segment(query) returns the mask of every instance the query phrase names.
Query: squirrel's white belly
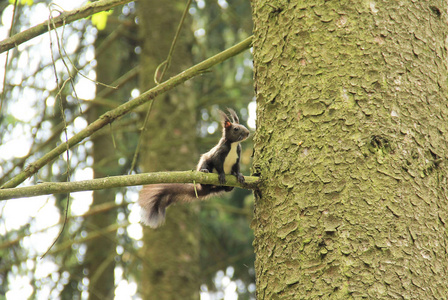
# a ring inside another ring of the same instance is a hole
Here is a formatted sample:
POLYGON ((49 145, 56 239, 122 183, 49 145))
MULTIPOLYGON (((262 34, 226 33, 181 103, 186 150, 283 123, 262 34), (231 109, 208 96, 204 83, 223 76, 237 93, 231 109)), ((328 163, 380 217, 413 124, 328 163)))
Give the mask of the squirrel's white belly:
POLYGON ((234 166, 238 158, 237 149, 238 143, 232 143, 231 146, 231 148, 225 160, 223 165, 225 174, 230 174, 233 166, 234 166))

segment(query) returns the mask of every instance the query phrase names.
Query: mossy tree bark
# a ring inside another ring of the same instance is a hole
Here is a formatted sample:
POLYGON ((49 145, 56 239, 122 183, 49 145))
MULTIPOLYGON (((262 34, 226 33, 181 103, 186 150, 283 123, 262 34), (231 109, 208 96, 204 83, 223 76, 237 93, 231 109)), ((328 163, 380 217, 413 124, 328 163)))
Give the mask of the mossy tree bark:
POLYGON ((255 85, 258 104, 257 111, 258 121, 255 139, 254 171, 262 176, 263 182, 257 198, 254 224, 258 299, 309 299, 319 297, 330 299, 370 298, 443 299, 448 293, 448 241, 447 228, 448 220, 447 159, 448 153, 447 35, 447 1, 277 1, 253 0, 255 85))
MULTIPOLYGON (((141 293, 144 299, 199 299, 199 244, 198 203, 191 203, 187 205, 176 205, 168 208, 166 222, 163 226, 155 230, 148 228, 144 231, 144 247, 141 254, 147 261, 140 285, 141 293)), ((196 147, 196 98, 189 82, 173 91, 158 97, 153 104, 149 122, 145 131, 140 158, 143 171, 156 171, 191 170, 195 168, 195 161, 199 157, 196 147)), ((140 86, 143 91, 154 86, 154 74, 157 67, 166 59, 185 5, 184 1, 164 1, 145 0, 138 3, 138 12, 140 31, 142 42, 141 64, 142 68, 140 86)), ((193 65, 191 53, 192 34, 188 22, 184 26, 175 48, 171 65, 163 78, 165 79, 193 65)))

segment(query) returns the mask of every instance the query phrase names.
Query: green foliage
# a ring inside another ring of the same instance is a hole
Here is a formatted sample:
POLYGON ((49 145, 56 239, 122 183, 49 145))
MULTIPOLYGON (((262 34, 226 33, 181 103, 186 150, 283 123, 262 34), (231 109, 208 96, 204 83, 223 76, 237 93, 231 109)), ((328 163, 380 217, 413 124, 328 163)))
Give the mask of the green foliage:
MULTIPOLYGON (((19 0, 18 4, 22 5, 26 5, 29 6, 33 5, 34 1, 32 0, 19 0)), ((14 4, 16 0, 9 0, 10 5, 11 4, 14 4)))
POLYGON ((92 24, 99 30, 105 30, 108 18, 108 17, 113 11, 111 10, 109 11, 103 11, 95 14, 91 16, 92 24))

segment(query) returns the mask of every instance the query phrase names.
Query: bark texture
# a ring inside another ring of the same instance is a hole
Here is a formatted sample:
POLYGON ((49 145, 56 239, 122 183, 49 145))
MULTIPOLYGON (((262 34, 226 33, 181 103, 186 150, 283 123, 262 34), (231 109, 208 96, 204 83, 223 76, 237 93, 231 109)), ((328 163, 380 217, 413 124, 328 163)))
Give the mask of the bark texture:
POLYGON ((447 157, 448 152, 447 36, 447 1, 277 1, 253 0, 252 4, 254 23, 254 59, 258 121, 255 139, 254 170, 264 180, 257 199, 254 224, 258 299, 360 299, 444 299, 448 293, 448 243, 447 226, 448 222, 447 157))
MULTIPOLYGON (((142 256, 147 260, 140 285, 141 292, 143 299, 199 299, 199 232, 198 217, 199 207, 196 202, 186 205, 174 205, 167 210, 166 224, 156 230, 145 226, 142 256)), ((196 99, 189 82, 168 94, 163 94, 157 98, 153 105, 148 125, 144 134, 144 141, 140 155, 143 171, 154 171, 191 170, 195 168, 196 160, 199 156, 196 149, 196 99)), ((154 74, 158 65, 165 61, 167 56, 185 5, 184 1, 164 1, 146 0, 138 3, 138 13, 142 46, 141 61, 142 67, 140 87, 144 90, 154 85, 154 74)), ((173 54, 173 60, 167 72, 163 78, 165 79, 193 65, 191 54, 191 45, 192 37, 188 22, 183 28, 173 54)))

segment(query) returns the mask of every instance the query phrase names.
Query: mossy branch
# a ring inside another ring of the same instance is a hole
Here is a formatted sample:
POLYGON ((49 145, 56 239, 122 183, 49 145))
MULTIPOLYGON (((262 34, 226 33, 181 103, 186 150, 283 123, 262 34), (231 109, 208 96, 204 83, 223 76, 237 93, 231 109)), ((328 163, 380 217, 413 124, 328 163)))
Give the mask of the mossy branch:
POLYGON ((58 16, 14 35, 1 41, 0 42, 0 54, 15 47, 23 43, 48 31, 50 21, 50 27, 54 29, 77 20, 85 18, 102 11, 110 10, 116 6, 131 2, 134 0, 104 0, 100 1, 89 3, 78 9, 70 11, 63 12, 58 16))
MULTIPOLYGON (((24 197, 30 197, 43 195, 69 193, 83 191, 97 190, 122 187, 161 183, 195 183, 219 185, 218 175, 213 173, 206 173, 195 171, 180 171, 176 172, 164 172, 148 173, 133 175, 113 176, 89 180, 70 182, 49 182, 43 183, 33 186, 14 188, 0 189, 0 200, 5 200, 24 197)), ((245 176, 246 183, 240 185, 235 176, 226 175, 226 186, 230 186, 248 189, 256 189, 259 177, 245 176)))
POLYGON ((39 159, 32 163, 24 170, 4 184, 1 188, 11 188, 15 187, 34 174, 42 167, 56 158, 65 151, 70 148, 79 143, 92 134, 118 118, 128 113, 137 107, 153 99, 160 94, 168 91, 190 79, 204 72, 215 65, 228 59, 242 52, 250 47, 252 42, 252 35, 245 40, 202 62, 182 72, 149 90, 143 93, 139 96, 107 112, 71 138, 66 142, 62 143, 39 159))

